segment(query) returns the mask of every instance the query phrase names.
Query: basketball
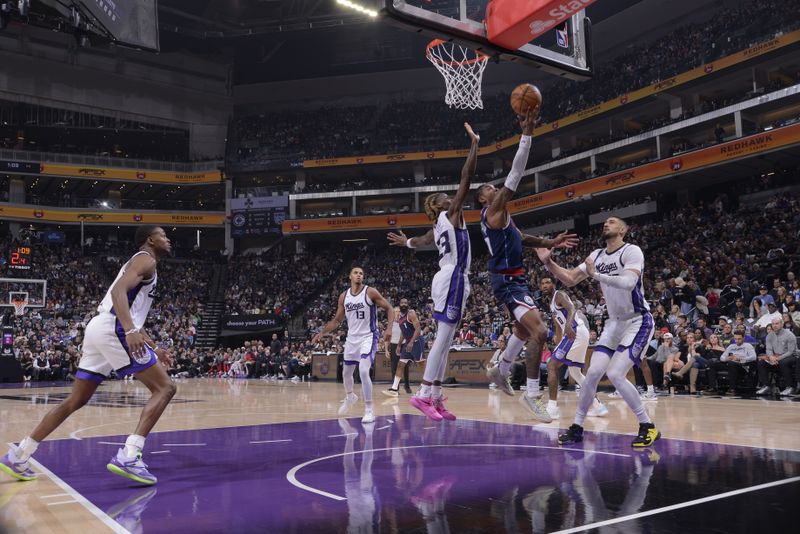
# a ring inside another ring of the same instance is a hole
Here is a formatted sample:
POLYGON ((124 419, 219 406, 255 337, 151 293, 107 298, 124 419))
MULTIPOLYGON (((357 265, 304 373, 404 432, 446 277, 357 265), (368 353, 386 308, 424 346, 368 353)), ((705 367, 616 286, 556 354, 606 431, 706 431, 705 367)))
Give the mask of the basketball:
POLYGON ((542 97, 540 90, 534 85, 527 83, 516 86, 511 95, 511 106, 515 113, 520 116, 524 116, 528 111, 529 108, 541 105, 542 97))

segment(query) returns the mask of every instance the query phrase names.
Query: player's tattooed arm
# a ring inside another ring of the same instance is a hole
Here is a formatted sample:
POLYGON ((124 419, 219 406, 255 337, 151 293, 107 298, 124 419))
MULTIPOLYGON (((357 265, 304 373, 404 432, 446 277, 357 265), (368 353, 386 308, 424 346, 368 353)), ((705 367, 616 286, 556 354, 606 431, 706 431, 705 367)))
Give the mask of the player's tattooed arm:
POLYGON ((564 329, 564 335, 570 339, 575 339, 576 333, 572 325, 577 312, 575 305, 569 297, 562 290, 558 290, 555 295, 556 305, 561 308, 566 309, 568 314, 565 328, 564 329))
POLYGON ((538 236, 534 236, 527 234, 522 234, 522 240, 523 246, 534 248, 572 248, 577 245, 578 239, 576 234, 569 234, 565 231, 560 234, 554 239, 550 239, 538 236))

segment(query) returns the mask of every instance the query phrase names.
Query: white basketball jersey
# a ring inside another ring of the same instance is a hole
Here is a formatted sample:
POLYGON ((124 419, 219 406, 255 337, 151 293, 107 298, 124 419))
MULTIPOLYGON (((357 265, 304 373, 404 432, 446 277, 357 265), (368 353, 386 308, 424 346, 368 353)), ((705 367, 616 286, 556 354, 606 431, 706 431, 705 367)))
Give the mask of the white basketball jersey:
MULTIPOLYGON (((550 307, 554 321, 560 326, 562 332, 564 332, 568 317, 568 310, 565 308, 561 308, 556 305, 556 294, 555 292, 551 300, 550 307)), ((577 309, 573 323, 573 329, 576 329, 580 326, 587 326, 588 324, 582 313, 577 309)))
POLYGON ((444 211, 440 213, 434 228, 434 240, 439 252, 439 264, 440 270, 446 266, 454 266, 468 275, 471 263, 471 251, 468 231, 462 221, 463 228, 455 228, 450 221, 447 212, 444 211))
MULTIPOLYGON (((157 274, 155 271, 151 280, 143 280, 136 286, 128 291, 127 296, 127 300, 130 310, 132 320, 135 327, 140 329, 144 326, 154 297, 157 280, 157 274)), ((98 307, 98 312, 116 314, 113 308, 113 303, 111 295, 111 289, 123 275, 125 272, 126 268, 135 257, 142 254, 151 255, 145 251, 140 251, 133 255, 129 261, 122 266, 117 276, 98 307)))
POLYGON ((637 282, 632 291, 613 287, 600 283, 609 316, 614 317, 630 317, 649 311, 649 305, 643 296, 642 277, 644 269, 644 256, 639 246, 626 243, 616 251, 609 253, 604 249, 597 249, 591 254, 597 272, 611 276, 618 276, 626 269, 637 270, 640 274, 637 282))
POLYGON ((352 295, 352 287, 345 292, 344 306, 348 329, 347 339, 351 341, 360 339, 374 335, 378 332, 377 321, 377 311, 376 306, 369 298, 367 294, 368 286, 365 285, 357 295, 352 295))

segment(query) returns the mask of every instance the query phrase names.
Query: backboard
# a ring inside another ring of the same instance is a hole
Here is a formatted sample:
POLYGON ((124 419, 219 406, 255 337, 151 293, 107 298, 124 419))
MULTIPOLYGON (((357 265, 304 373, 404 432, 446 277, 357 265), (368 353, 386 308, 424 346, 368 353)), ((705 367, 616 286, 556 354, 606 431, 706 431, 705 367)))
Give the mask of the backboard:
POLYGON ((16 297, 20 297, 24 296, 28 301, 26 307, 31 308, 43 308, 46 303, 47 281, 43 279, 0 278, 0 308, 13 308, 12 300, 16 297))
POLYGON ((556 75, 578 80, 588 79, 592 76, 591 42, 591 24, 582 9, 565 20, 567 25, 548 31, 532 41, 515 50, 510 50, 491 42, 488 38, 484 22, 488 0, 375 0, 379 14, 386 20, 409 30, 422 33, 478 50, 492 57, 502 60, 524 63, 556 75))

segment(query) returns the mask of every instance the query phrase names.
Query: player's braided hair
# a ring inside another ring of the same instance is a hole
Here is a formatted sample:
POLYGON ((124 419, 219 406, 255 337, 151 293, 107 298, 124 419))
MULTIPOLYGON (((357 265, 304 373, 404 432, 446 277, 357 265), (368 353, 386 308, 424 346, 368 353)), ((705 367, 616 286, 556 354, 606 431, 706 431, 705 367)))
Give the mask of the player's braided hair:
POLYGON ((424 210, 428 218, 432 221, 436 221, 439 213, 434 204, 437 198, 440 193, 434 193, 429 195, 425 198, 424 205, 424 210))

